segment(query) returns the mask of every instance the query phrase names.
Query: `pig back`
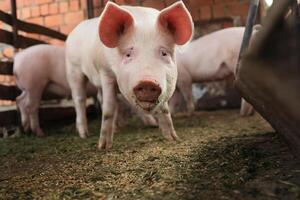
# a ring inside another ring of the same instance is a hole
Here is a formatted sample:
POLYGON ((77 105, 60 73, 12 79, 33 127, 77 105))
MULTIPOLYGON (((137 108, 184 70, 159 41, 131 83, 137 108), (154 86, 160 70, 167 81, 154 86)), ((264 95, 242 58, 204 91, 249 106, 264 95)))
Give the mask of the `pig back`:
POLYGON ((221 30, 211 33, 193 41, 185 47, 178 57, 178 63, 182 63, 182 65, 188 70, 192 77, 193 81, 208 81, 212 80, 218 71, 223 62, 229 67, 229 68, 232 73, 234 70, 234 66, 237 61, 240 48, 243 36, 244 31, 244 27, 235 27, 221 30))

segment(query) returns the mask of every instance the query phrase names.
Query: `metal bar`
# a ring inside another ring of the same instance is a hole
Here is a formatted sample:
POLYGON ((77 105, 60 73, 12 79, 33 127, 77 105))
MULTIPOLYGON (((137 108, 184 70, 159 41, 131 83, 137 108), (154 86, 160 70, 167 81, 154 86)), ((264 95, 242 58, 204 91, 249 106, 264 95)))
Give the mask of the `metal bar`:
POLYGON ((94 9, 93 0, 87 0, 87 4, 88 14, 88 19, 94 18, 94 11, 93 13, 94 9))
POLYGON ((18 34, 17 19, 17 14, 16 10, 17 8, 16 4, 16 0, 11 0, 11 4, 12 20, 13 36, 13 43, 15 48, 14 51, 16 51, 18 44, 18 34))
POLYGON ((247 48, 248 48, 252 32, 253 27, 256 17, 258 9, 259 4, 259 0, 250 0, 250 2, 247 19, 245 30, 242 42, 241 48, 239 54, 238 62, 237 66, 236 71, 237 72, 239 68, 239 64, 242 56, 247 48))

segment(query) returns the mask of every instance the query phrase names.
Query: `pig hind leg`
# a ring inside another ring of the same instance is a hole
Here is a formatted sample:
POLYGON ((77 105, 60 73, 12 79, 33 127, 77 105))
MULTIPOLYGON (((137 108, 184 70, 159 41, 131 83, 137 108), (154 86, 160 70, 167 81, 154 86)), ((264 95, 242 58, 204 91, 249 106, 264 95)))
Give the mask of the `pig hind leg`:
MULTIPOLYGON (((66 68, 68 69, 72 69, 67 72, 68 74, 67 79, 68 77, 68 82, 71 89, 72 98, 74 103, 76 114, 76 127, 80 137, 85 139, 88 135, 87 119, 86 114, 86 88, 87 80, 85 76, 82 72, 79 67, 75 67, 73 68, 66 68)), ((68 66, 68 61, 67 64, 68 66)))
POLYGON ((30 128, 30 122, 28 113, 26 111, 26 107, 27 93, 24 91, 22 91, 21 95, 20 95, 16 98, 16 102, 19 113, 20 111, 21 119, 21 123, 22 127, 25 132, 28 132, 30 128))
POLYGON ((41 87, 37 88, 36 88, 28 93, 27 99, 26 102, 26 112, 28 113, 30 120, 30 127, 32 132, 35 133, 36 133, 37 136, 41 137, 46 136, 40 127, 39 120, 39 114, 38 114, 40 102, 42 96, 42 92, 45 85, 46 84, 40 84, 39 86, 41 87))
POLYGON ((194 101, 193 103, 192 86, 192 82, 187 80, 183 81, 178 80, 180 81, 178 81, 178 86, 179 90, 182 94, 187 104, 187 108, 188 114, 192 114, 194 112, 195 108, 194 101))
POLYGON ((240 115, 243 116, 250 116, 254 114, 254 110, 252 105, 248 103, 245 99, 242 98, 241 108, 240 111, 240 115))

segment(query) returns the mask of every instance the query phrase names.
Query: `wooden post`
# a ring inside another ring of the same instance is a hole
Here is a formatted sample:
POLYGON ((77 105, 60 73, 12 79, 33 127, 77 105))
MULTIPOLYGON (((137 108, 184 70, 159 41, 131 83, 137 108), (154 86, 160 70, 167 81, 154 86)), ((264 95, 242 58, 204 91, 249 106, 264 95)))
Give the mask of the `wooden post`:
POLYGON ((88 19, 94 18, 94 11, 93 0, 87 0, 87 4, 88 14, 88 19))
POLYGON ((248 48, 250 39, 252 34, 252 31, 255 20, 257 13, 259 4, 259 0, 250 0, 250 2, 247 19, 245 30, 244 34, 240 51, 238 61, 237 72, 239 68, 239 65, 241 57, 247 48, 248 48))
POLYGON ((16 11, 17 9, 16 0, 11 0, 11 4, 12 20, 13 36, 14 51, 16 52, 16 50, 18 47, 18 35, 17 18, 17 11, 16 11))

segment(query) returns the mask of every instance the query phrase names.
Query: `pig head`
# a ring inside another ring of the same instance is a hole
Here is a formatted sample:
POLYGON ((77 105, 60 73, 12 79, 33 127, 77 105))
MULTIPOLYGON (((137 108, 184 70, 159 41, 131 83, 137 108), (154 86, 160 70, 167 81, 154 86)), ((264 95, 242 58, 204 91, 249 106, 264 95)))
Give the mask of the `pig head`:
POLYGON ((100 18, 99 29, 99 36, 104 45, 109 48, 106 52, 106 57, 109 57, 109 64, 116 77, 118 86, 121 92, 130 103, 146 111, 157 111, 171 96, 174 92, 177 78, 177 69, 174 52, 176 44, 181 45, 187 42, 191 37, 193 30, 192 21, 187 11, 181 2, 180 2, 160 12, 154 9, 130 7, 129 6, 119 7, 112 3, 108 3, 100 18))

